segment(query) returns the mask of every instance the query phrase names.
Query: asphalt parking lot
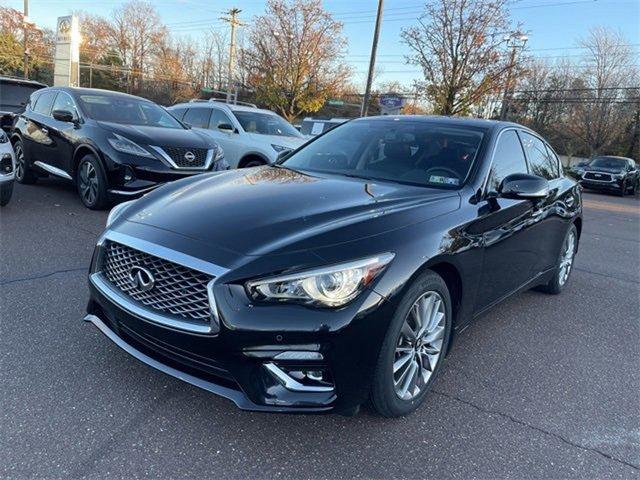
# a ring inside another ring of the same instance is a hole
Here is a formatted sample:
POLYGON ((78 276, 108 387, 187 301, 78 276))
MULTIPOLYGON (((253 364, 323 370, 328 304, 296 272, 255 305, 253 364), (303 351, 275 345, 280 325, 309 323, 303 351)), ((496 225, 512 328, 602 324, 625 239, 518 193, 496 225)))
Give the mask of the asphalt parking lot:
POLYGON ((410 417, 390 421, 375 416, 366 407, 357 417, 258 414, 239 411, 232 403, 157 372, 126 355, 82 319, 87 298, 86 272, 96 237, 101 232, 107 213, 89 211, 82 207, 71 185, 47 178, 34 186, 17 185, 11 203, 0 212, 0 478, 64 477, 261 478, 631 478, 640 476, 640 199, 586 193, 584 229, 576 265, 568 289, 558 297, 528 291, 496 308, 461 335, 425 405, 410 417))

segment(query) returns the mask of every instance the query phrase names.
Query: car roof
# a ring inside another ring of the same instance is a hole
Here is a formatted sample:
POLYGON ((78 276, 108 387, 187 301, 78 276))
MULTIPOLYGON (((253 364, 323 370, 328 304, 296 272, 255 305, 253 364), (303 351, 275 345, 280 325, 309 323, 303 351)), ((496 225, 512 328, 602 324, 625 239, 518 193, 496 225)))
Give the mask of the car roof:
POLYGON ((457 117, 430 115, 387 115, 385 116, 373 116, 355 119, 354 121, 372 120, 373 121, 387 121, 391 120, 398 121, 406 121, 430 123, 434 123, 444 125, 478 127, 486 129, 500 129, 508 127, 514 127, 526 130, 530 130, 528 128, 516 123, 497 120, 482 119, 467 117, 457 117))
POLYGON ((229 104, 222 102, 214 101, 216 102, 202 101, 204 102, 199 101, 197 102, 186 102, 180 103, 173 105, 168 108, 210 108, 215 107, 230 111, 242 111, 266 113, 266 114, 277 115, 276 113, 270 110, 247 106, 241 105, 229 104))
POLYGON ((0 76, 0 83, 9 83, 40 87, 43 88, 49 87, 46 84, 32 80, 25 79, 21 78, 6 76, 0 76))
POLYGON ((127 98, 132 98, 153 103, 151 100, 141 97, 121 92, 109 90, 93 88, 75 87, 57 86, 49 87, 48 90, 64 91, 71 94, 78 95, 85 95, 98 94, 107 96, 127 98))

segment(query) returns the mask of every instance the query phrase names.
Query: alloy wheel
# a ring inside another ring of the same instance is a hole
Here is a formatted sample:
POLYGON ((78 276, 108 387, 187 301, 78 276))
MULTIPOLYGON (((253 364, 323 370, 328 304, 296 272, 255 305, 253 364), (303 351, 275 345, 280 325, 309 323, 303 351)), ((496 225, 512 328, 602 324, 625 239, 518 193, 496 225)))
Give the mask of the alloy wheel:
POLYGON ((411 400, 420 394, 427 384, 435 369, 442 352, 445 332, 446 319, 445 304, 440 294, 434 291, 428 291, 418 298, 409 311, 402 326, 395 349, 393 368, 393 378, 396 395, 403 400, 411 400))
POLYGON ((93 165, 89 162, 84 162, 80 168, 79 177, 79 186, 80 192, 83 198, 88 205, 93 205, 96 200, 98 192, 98 180, 97 173, 93 165))
POLYGON ((25 168, 24 163, 24 155, 22 147, 20 143, 17 143, 15 147, 15 152, 17 161, 16 168, 16 175, 17 179, 21 181, 24 177, 25 168))
POLYGON ((575 253, 576 237, 575 233, 572 229, 567 236, 563 245, 562 258, 561 256, 558 281, 561 286, 565 284, 569 276, 574 259, 575 253))

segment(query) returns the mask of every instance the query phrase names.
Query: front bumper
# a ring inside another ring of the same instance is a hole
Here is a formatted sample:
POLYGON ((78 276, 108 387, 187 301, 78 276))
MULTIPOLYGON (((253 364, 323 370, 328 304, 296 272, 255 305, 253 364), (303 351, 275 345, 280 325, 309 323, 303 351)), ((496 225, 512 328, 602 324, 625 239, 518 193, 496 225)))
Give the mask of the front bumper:
POLYGON ((167 374, 231 400, 241 409, 258 411, 315 413, 348 410, 366 401, 381 344, 392 316, 390 304, 373 291, 366 291, 351 304, 339 310, 322 310, 293 305, 254 305, 245 294, 242 286, 221 283, 212 288, 220 327, 209 331, 166 321, 144 307, 123 299, 107 287, 99 267, 92 267, 87 320, 92 323, 117 345, 142 362, 167 374), (301 383, 292 373, 301 371, 322 372, 324 382, 318 384, 301 383))
POLYGON ((613 179, 610 181, 601 181, 582 178, 579 181, 580 185, 581 185, 585 188, 597 190, 612 191, 620 191, 622 188, 623 180, 613 179))

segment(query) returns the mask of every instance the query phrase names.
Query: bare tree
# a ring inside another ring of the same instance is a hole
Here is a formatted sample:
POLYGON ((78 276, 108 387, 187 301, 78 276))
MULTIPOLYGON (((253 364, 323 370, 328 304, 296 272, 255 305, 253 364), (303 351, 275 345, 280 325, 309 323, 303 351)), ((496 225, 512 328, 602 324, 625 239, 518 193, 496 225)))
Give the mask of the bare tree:
POLYGON ((507 74, 514 66, 504 50, 508 40, 505 35, 510 23, 506 9, 507 0, 435 0, 425 5, 425 12, 418 20, 418 26, 402 29, 402 40, 414 51, 407 59, 408 63, 421 66, 424 76, 422 86, 436 113, 447 115, 465 114, 488 94, 497 91, 503 86, 507 74))
POLYGON ((167 30, 163 25, 156 9, 149 3, 138 0, 131 0, 115 10, 113 14, 112 31, 111 30, 112 41, 126 65, 131 69, 134 82, 134 88, 139 89, 143 73, 149 65, 149 58, 154 51, 167 35, 167 30))
POLYGON ((318 111, 328 98, 338 92, 348 79, 350 70, 340 59, 345 46, 341 23, 337 22, 322 8, 320 0, 269 0, 265 15, 256 17, 248 37, 248 47, 243 53, 244 66, 250 73, 249 77, 258 99, 290 120, 304 112, 318 111))
POLYGON ((581 40, 579 45, 587 51, 581 64, 585 71, 581 76, 582 88, 574 90, 570 101, 572 102, 571 117, 567 127, 584 145, 590 155, 606 152, 630 122, 620 117, 623 109, 619 108, 624 104, 628 87, 638 87, 637 69, 632 65, 632 56, 628 46, 628 41, 619 33, 599 27, 590 31, 587 37, 581 40))

